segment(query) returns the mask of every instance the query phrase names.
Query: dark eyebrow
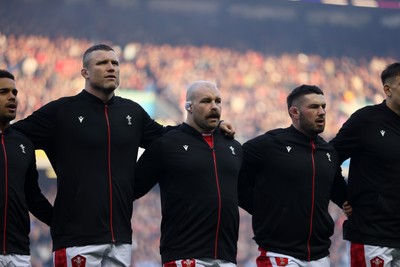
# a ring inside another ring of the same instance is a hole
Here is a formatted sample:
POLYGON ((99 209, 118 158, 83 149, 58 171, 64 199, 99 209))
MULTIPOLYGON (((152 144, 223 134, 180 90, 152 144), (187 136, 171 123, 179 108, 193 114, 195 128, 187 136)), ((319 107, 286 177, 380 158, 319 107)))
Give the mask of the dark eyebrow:
POLYGON ((326 103, 321 104, 313 103, 307 106, 310 106, 308 107, 314 108, 321 107, 325 108, 326 107, 326 103))
POLYGON ((0 91, 5 92, 10 92, 10 90, 15 97, 18 93, 18 90, 15 88, 0 88, 0 91))

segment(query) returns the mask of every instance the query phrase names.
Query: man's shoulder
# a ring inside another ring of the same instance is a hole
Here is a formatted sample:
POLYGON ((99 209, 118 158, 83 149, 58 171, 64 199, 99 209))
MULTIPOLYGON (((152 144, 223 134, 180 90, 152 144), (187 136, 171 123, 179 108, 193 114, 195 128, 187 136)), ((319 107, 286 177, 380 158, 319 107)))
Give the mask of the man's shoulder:
POLYGON ((245 149, 250 148, 257 149, 255 150, 261 149, 261 145, 262 146, 264 150, 264 146, 267 146, 272 143, 272 141, 276 139, 277 137, 285 132, 284 129, 273 129, 266 132, 248 140, 244 142, 243 147, 245 149))
POLYGON ((136 112, 147 113, 147 112, 143 106, 133 100, 126 98, 118 96, 115 96, 114 102, 113 105, 117 107, 122 107, 126 108, 130 110, 134 110, 136 112))
POLYGON ((182 128, 182 125, 177 125, 179 126, 175 127, 169 131, 165 133, 162 137, 159 138, 167 140, 178 138, 185 138, 185 136, 190 136, 191 134, 186 131, 182 128))
POLYGON ((288 128, 274 128, 276 129, 272 129, 268 131, 264 134, 266 137, 269 136, 276 136, 285 135, 289 133, 290 133, 290 129, 288 128))
POLYGON ((116 103, 119 104, 125 104, 129 105, 140 106, 140 104, 131 99, 119 96, 115 96, 114 98, 116 103))
POLYGON ((10 124, 9 135, 10 137, 16 140, 18 140, 18 142, 23 142, 25 147, 27 145, 28 145, 33 147, 33 143, 31 141, 28 137, 27 135, 26 135, 18 129, 12 124, 11 126, 10 124))
POLYGON ((72 96, 64 96, 57 99, 51 101, 45 104, 40 108, 38 109, 53 109, 61 107, 66 104, 76 102, 80 100, 80 99, 79 95, 76 95, 72 96))
POLYGON ((370 118, 381 114, 381 112, 384 108, 384 104, 382 103, 380 104, 372 105, 368 105, 360 108, 355 111, 352 115, 353 117, 366 118, 370 118))
POLYGON ((177 127, 167 132, 163 135, 157 138, 151 142, 149 146, 146 150, 153 151, 153 153, 155 152, 168 151, 169 148, 173 147, 182 142, 185 142, 190 138, 188 134, 182 131, 177 127))
POLYGON ((289 134, 290 136, 290 132, 288 128, 277 128, 269 130, 268 131, 250 140, 258 141, 263 140, 268 140, 283 137, 288 135, 289 134))

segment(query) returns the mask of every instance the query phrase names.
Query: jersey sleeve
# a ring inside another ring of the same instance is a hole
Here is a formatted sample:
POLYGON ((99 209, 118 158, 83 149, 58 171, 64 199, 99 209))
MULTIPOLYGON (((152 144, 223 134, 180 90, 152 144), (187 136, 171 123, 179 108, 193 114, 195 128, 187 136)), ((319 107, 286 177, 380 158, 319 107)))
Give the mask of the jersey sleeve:
POLYGON ((145 148, 147 148, 151 142, 173 129, 175 129, 179 126, 163 126, 150 117, 148 113, 144 110, 143 111, 143 122, 144 120, 142 138, 140 143, 140 147, 145 148))
POLYGON ((140 157, 136 165, 135 173, 134 178, 133 189, 134 199, 138 199, 148 193, 158 182, 159 175, 161 171, 162 167, 161 144, 160 139, 153 142, 143 153, 140 157))
POLYGON ((258 167, 261 163, 263 155, 259 145, 258 140, 263 137, 258 137, 244 143, 242 147, 243 149, 243 162, 238 181, 238 190, 239 206, 245 210, 250 214, 252 214, 253 208, 253 200, 254 196, 253 191, 256 175, 256 171, 258 167))
POLYGON ((356 112, 345 122, 337 134, 329 143, 334 146, 338 154, 340 163, 351 157, 353 152, 357 151, 357 147, 359 146, 360 142, 360 136, 359 131, 362 130, 365 121, 364 117, 360 112, 356 112))
POLYGON ((53 208, 50 203, 42 193, 38 183, 38 173, 36 167, 36 162, 37 161, 33 160, 29 167, 25 181, 25 191, 26 199, 29 211, 37 218, 41 221, 45 223, 50 226, 52 220, 53 208))
POLYGON ((54 130, 55 125, 55 118, 57 111, 55 102, 50 102, 44 106, 34 112, 26 118, 16 122, 12 125, 26 135, 33 143, 36 149, 45 149, 46 144, 48 144, 54 130))
POLYGON ((342 208, 343 203, 347 200, 347 184, 343 176, 342 175, 342 171, 339 165, 332 185, 330 198, 338 207, 342 208))

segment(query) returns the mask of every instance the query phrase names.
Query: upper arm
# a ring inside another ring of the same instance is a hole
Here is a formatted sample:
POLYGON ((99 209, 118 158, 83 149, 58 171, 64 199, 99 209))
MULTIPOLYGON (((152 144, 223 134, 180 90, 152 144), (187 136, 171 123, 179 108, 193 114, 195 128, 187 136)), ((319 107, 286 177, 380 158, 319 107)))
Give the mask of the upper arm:
POLYGON ((340 166, 339 166, 336 173, 332 186, 331 191, 331 199, 338 207, 342 208, 343 203, 347 200, 347 184, 342 174, 342 172, 340 166))
POLYGON ((165 133, 167 132, 167 128, 158 123, 153 119, 151 118, 147 112, 143 110, 143 130, 140 145, 140 147, 145 148, 149 146, 151 142, 160 137, 165 133))
POLYGON ((355 113, 345 122, 337 134, 329 143, 334 146, 337 152, 339 157, 339 161, 342 162, 351 157, 354 152, 358 151, 359 146, 361 137, 360 132, 362 130, 363 126, 365 120, 355 113))
POLYGON ((25 178, 25 193, 27 205, 29 210, 36 218, 50 226, 52 219, 52 213, 53 209, 51 204, 43 194, 39 186, 38 181, 38 174, 36 166, 36 162, 33 158, 30 165, 25 178))
POLYGON ((43 149, 46 145, 51 137, 54 131, 55 124, 54 123, 54 118, 56 111, 53 104, 47 104, 38 110, 34 112, 26 118, 16 122, 12 125, 26 135, 33 143, 36 149, 43 149))
POLYGON ((153 188, 158 182, 159 174, 162 169, 160 142, 157 140, 148 147, 143 153, 140 157, 136 165, 134 180, 134 186, 133 190, 134 194, 134 199, 137 199, 143 196, 153 188))

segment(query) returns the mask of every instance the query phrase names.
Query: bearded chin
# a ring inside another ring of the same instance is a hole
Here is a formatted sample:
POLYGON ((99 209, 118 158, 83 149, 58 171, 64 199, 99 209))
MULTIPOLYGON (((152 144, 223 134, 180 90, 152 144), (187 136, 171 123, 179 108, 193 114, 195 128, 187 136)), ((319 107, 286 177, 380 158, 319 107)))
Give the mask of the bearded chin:
POLYGON ((317 127, 315 131, 316 134, 319 134, 323 132, 325 127, 326 126, 320 126, 322 127, 317 127))
POLYGON ((11 121, 15 119, 16 117, 16 115, 14 114, 9 114, 11 115, 7 115, 5 116, 7 121, 11 121))

